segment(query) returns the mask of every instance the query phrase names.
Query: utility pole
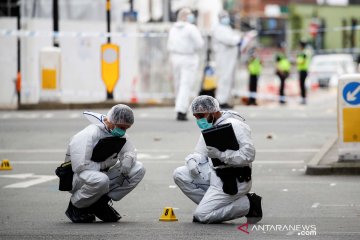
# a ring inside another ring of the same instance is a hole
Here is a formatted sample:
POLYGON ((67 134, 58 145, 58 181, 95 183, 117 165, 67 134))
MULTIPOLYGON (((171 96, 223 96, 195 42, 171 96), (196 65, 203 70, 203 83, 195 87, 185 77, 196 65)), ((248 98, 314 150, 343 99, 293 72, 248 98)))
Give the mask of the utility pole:
POLYGON ((120 49, 118 45, 111 43, 111 17, 110 13, 111 9, 111 5, 110 0, 106 0, 107 32, 108 36, 107 37, 107 42, 101 46, 101 64, 102 78, 105 84, 107 92, 107 100, 111 100, 114 99, 113 92, 116 84, 119 78, 120 71, 119 66, 120 66, 119 59, 119 53, 120 49))
MULTIPOLYGON (((107 39, 107 43, 110 44, 111 42, 111 38, 110 34, 111 30, 111 4, 110 0, 106 0, 106 11, 107 27, 107 32, 108 34, 107 39)), ((111 91, 112 92, 107 91, 107 98, 108 100, 112 100, 114 98, 113 96, 113 92, 111 91)))
MULTIPOLYGON (((17 39, 17 71, 16 84, 17 102, 18 109, 20 108, 21 102, 21 48, 20 35, 18 34, 17 39)), ((19 34, 20 29, 21 31, 21 1, 19 0, 17 3, 17 28, 19 34)))
POLYGON ((110 43, 111 41, 110 33, 111 31, 111 5, 110 0, 106 0, 106 10, 107 26, 107 33, 109 34, 107 38, 107 43, 110 43))
POLYGON ((53 30, 54 34, 53 39, 53 46, 55 47, 59 47, 59 40, 58 36, 59 28, 59 15, 58 0, 53 0, 53 30))

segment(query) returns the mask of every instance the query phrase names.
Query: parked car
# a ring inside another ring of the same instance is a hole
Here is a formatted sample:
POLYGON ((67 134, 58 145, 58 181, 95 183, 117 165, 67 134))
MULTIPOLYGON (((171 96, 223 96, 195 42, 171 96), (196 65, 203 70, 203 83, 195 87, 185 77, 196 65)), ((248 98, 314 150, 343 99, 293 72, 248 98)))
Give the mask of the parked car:
POLYGON ((320 87, 332 87, 337 86, 339 77, 344 74, 351 73, 355 73, 356 71, 355 63, 351 54, 327 54, 325 55, 315 55, 312 59, 309 67, 308 78, 308 83, 312 86, 317 85, 320 87))

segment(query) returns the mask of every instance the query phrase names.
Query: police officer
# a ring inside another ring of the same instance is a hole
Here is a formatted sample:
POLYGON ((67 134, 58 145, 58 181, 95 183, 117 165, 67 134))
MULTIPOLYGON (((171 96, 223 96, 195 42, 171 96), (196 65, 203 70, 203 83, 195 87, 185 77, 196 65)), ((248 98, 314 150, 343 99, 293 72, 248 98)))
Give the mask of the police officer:
POLYGON ((298 73, 299 73, 299 78, 301 94, 302 100, 301 99, 301 104, 306 104, 306 91, 305 82, 308 72, 309 61, 309 57, 304 50, 306 46, 306 43, 302 41, 299 42, 300 47, 300 51, 297 56, 296 60, 298 73))
POLYGON ((281 53, 276 55, 276 74, 279 78, 280 80, 280 87, 279 91, 280 99, 280 104, 284 104, 286 103, 284 91, 285 87, 285 82, 289 75, 291 67, 291 65, 288 59, 281 53))
POLYGON ((257 57, 255 53, 252 53, 248 62, 249 80, 249 87, 250 95, 248 103, 248 105, 257 105, 256 101, 257 87, 258 80, 259 76, 261 73, 262 69, 262 65, 261 60, 257 57))

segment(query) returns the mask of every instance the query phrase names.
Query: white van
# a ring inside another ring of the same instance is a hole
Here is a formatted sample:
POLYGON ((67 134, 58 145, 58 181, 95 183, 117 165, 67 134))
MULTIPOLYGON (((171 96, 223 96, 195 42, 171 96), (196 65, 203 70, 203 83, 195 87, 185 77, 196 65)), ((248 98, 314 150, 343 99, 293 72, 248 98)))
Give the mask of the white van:
POLYGON ((320 87, 332 87, 337 86, 339 77, 344 74, 351 73, 355 73, 356 71, 355 63, 351 54, 327 54, 325 55, 315 55, 312 59, 309 68, 308 75, 308 79, 307 77, 308 83, 312 86, 317 85, 320 87))

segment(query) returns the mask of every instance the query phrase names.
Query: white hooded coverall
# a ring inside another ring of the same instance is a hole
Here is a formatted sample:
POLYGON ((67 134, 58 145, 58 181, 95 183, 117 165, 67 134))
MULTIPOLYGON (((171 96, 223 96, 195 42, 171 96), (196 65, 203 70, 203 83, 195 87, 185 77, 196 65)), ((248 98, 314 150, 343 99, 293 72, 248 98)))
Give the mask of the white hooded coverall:
POLYGON ((142 179, 145 173, 145 169, 141 163, 137 161, 136 150, 129 140, 127 134, 123 137, 128 139, 116 157, 118 161, 106 171, 102 171, 100 163, 90 160, 92 155, 93 149, 100 139, 113 136, 107 130, 103 121, 105 116, 100 114, 85 112, 87 117, 92 116, 91 122, 99 122, 96 124, 92 124, 87 127, 72 137, 68 146, 65 161, 66 162, 71 160, 72 165, 72 169, 74 173, 73 182, 71 201, 74 206, 80 208, 88 207, 97 201, 102 195, 107 194, 113 200, 118 201, 132 191, 142 179), (125 157, 132 159, 132 167, 127 177, 121 173, 122 161, 125 157))
MULTIPOLYGON (((223 185, 222 180, 217 176, 210 160, 207 163, 207 149, 202 135, 201 134, 193 155, 188 155, 187 162, 195 154, 201 174, 195 178, 191 176, 186 166, 180 167, 175 170, 173 176, 175 182, 184 193, 198 205, 194 213, 195 218, 204 223, 215 223, 234 219, 242 217, 248 213, 250 206, 249 200, 246 194, 251 190, 251 181, 247 182, 237 182, 238 193, 234 195, 230 195, 223 192, 223 185)), ((251 137, 251 131, 248 125, 241 120, 236 112, 230 111, 224 111, 221 118, 218 119, 214 125, 231 123, 240 147, 238 151, 226 150, 226 155, 227 167, 236 167, 251 166, 255 158, 255 149, 251 137)))
POLYGON ((196 79, 199 62, 199 58, 197 52, 203 47, 204 43, 200 32, 196 26, 190 23, 182 21, 177 21, 169 31, 167 47, 170 54, 170 60, 172 64, 173 72, 174 84, 176 100, 175 105, 175 112, 187 113, 190 99, 190 95, 194 83, 196 79))
POLYGON ((218 80, 217 88, 216 93, 216 98, 219 102, 220 105, 228 103, 231 96, 231 89, 233 88, 235 77, 235 70, 237 61, 238 51, 238 45, 240 42, 241 38, 240 34, 238 34, 228 25, 219 24, 213 29, 212 36, 213 46, 215 55, 216 73, 218 80))

